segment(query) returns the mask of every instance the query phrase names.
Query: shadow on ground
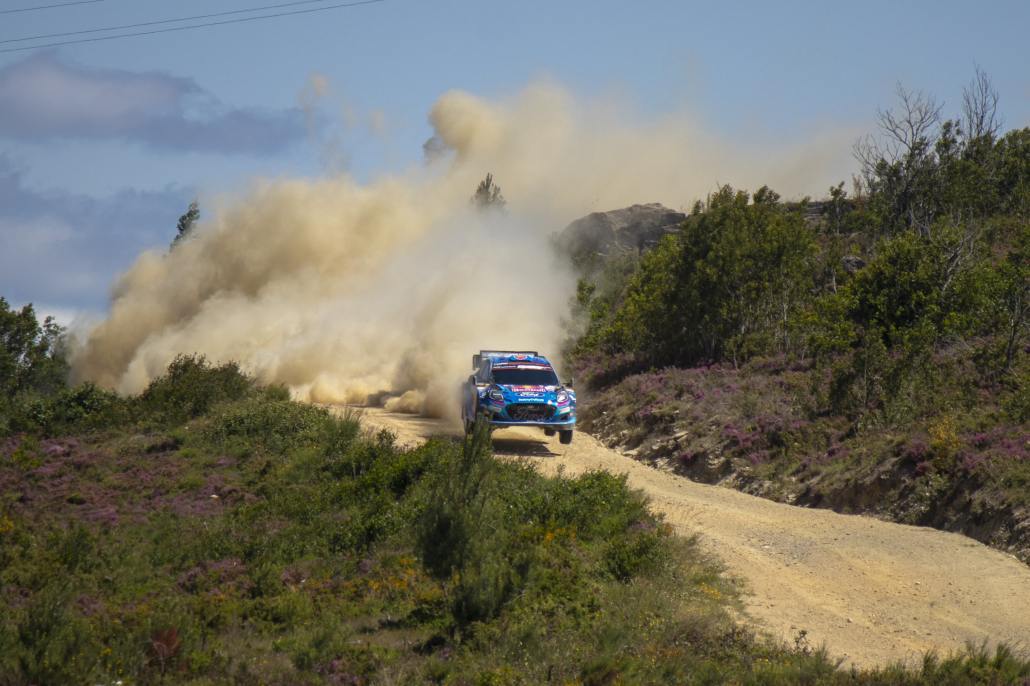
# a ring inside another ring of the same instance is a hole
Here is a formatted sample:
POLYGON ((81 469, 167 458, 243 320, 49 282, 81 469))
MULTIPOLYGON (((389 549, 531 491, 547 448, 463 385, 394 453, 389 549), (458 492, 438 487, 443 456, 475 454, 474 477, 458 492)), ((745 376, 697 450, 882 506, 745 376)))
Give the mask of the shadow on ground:
POLYGON ((549 444, 542 439, 536 440, 520 437, 513 437, 507 438, 502 435, 494 435, 493 440, 493 452, 497 455, 527 456, 534 457, 555 457, 560 454, 550 450, 549 444))

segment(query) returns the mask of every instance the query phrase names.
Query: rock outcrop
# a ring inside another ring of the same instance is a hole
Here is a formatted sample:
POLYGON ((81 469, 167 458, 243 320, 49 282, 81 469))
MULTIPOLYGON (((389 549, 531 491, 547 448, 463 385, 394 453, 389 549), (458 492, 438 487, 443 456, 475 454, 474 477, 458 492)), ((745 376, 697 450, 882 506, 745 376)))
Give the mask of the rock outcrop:
POLYGON ((685 214, 668 208, 658 203, 636 205, 612 211, 592 213, 569 224, 556 238, 559 249, 570 255, 577 264, 582 264, 620 252, 642 252, 656 245, 663 236, 675 230, 686 218, 685 214))

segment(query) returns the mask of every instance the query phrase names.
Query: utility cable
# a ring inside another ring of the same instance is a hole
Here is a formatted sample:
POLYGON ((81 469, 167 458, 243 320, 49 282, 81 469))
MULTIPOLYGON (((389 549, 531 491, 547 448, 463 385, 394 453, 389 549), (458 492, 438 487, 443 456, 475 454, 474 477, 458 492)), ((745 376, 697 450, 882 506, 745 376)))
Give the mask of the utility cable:
POLYGON ((8 14, 33 11, 70 6, 102 2, 105 0, 76 0, 76 1, 47 5, 13 9, 0 10, 0 14, 8 14))
MULTIPOLYGON (((129 29, 219 17, 281 8, 309 4, 327 2, 331 0, 296 0, 291 2, 221 12, 170 19, 152 21, 130 24, 39 35, 17 38, 0 40, 0 44, 12 43, 96 33, 129 29)), ((89 0, 94 2, 101 0, 89 0)))
POLYGON ((175 27, 107 36, 80 39, 37 45, 13 48, 0 49, 0 53, 6 53, 87 43, 158 34, 215 26, 224 25, 312 13, 340 8, 344 8, 381 3, 387 0, 360 0, 355 2, 343 3, 320 7, 247 17, 175 27))

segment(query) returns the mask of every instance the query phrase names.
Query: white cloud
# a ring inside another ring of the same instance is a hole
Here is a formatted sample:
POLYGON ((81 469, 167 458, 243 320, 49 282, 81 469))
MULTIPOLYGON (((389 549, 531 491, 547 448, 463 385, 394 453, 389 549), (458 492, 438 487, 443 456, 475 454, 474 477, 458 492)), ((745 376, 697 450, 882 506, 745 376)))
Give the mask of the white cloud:
POLYGON ((22 140, 69 139, 124 139, 163 149, 265 154, 281 150, 305 137, 305 117, 300 109, 266 110, 226 107, 192 80, 157 72, 140 73, 123 70, 93 68, 64 61, 52 52, 44 52, 0 69, 0 136, 22 140))
POLYGON ((98 198, 59 191, 37 191, 25 186, 23 172, 0 154, 0 295, 12 302, 48 303, 48 309, 68 320, 68 313, 97 311, 106 307, 111 277, 128 267, 139 252, 150 247, 167 245, 175 233, 175 223, 193 195, 188 189, 172 188, 157 192, 123 190, 111 196, 98 198))

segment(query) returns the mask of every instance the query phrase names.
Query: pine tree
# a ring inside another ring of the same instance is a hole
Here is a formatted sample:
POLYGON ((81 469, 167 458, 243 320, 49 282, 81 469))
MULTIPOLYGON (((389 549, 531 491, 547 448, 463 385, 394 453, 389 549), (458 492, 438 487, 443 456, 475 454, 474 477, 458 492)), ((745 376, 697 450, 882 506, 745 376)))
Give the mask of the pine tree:
POLYGON ((192 230, 200 215, 198 203, 195 200, 190 203, 186 213, 179 217, 177 224, 177 234, 172 242, 172 248, 182 240, 188 237, 192 230))
POLYGON ((501 188, 494 183, 492 173, 488 173, 483 181, 480 182, 475 193, 471 198, 471 202, 478 210, 503 210, 506 204, 506 201, 501 193, 501 188))

